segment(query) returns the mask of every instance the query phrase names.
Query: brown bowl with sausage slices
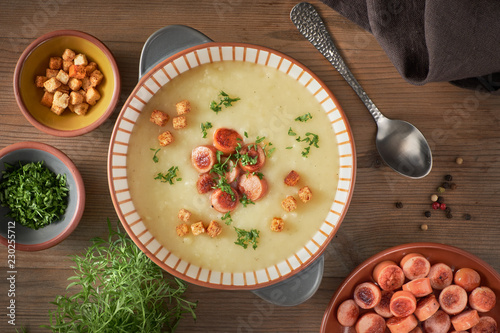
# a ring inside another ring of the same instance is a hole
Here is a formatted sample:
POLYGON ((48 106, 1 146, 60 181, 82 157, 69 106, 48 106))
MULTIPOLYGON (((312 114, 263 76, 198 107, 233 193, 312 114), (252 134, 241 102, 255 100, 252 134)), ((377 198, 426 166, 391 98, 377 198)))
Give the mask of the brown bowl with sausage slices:
POLYGON ((500 321, 500 307, 497 303, 497 298, 500 293, 500 275, 488 264, 470 253, 455 247, 436 243, 409 243, 390 248, 371 257, 356 268, 344 281, 332 298, 325 312, 321 327, 321 332, 389 332, 393 333, 408 332, 412 333, 427 332, 497 332, 500 321))

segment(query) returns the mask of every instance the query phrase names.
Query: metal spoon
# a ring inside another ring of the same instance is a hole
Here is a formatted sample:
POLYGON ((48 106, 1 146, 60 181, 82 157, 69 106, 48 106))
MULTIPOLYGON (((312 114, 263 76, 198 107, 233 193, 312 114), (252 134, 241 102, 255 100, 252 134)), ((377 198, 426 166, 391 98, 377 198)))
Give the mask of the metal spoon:
POLYGON ((357 81, 343 60, 333 42, 319 14, 311 4, 303 2, 296 5, 291 11, 290 16, 292 21, 309 42, 313 44, 339 72, 359 96, 373 117, 378 127, 376 139, 376 146, 380 155, 384 162, 397 172, 405 176, 416 179, 426 176, 432 168, 432 154, 429 146, 423 134, 413 125, 405 121, 389 119, 382 114, 357 81))

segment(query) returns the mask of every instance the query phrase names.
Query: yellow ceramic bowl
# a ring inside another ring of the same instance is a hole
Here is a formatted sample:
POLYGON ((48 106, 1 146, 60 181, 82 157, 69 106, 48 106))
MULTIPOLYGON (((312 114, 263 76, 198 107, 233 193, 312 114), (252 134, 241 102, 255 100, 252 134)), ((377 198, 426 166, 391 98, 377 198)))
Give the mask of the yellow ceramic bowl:
POLYGON ((51 135, 67 137, 84 134, 96 128, 106 120, 112 113, 118 101, 120 92, 120 76, 116 62, 111 52, 104 44, 94 37, 80 31, 68 30, 59 30, 43 35, 30 44, 20 57, 16 66, 14 76, 14 88, 16 100, 22 112, 29 122, 37 128, 51 135), (102 83, 97 88, 101 95, 101 99, 95 105, 90 107, 87 115, 81 116, 66 111, 59 116, 50 111, 48 107, 43 106, 40 102, 43 95, 43 89, 35 87, 35 76, 40 75, 45 75, 45 71, 48 66, 50 57, 61 56, 66 48, 74 50, 76 54, 81 53, 86 55, 89 61, 94 61, 104 76, 102 83))

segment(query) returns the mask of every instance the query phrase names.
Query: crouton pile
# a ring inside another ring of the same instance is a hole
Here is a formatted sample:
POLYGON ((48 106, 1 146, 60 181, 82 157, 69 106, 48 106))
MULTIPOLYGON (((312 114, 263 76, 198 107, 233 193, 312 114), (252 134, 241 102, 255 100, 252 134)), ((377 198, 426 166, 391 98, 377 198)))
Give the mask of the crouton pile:
MULTIPOLYGON (((179 130, 185 128, 187 125, 187 120, 185 115, 191 111, 191 103, 187 100, 182 100, 176 104, 176 108, 177 116, 172 119, 172 125, 175 130, 179 130)), ((151 114, 150 119, 151 122, 161 127, 166 126, 170 119, 170 116, 166 112, 159 110, 155 109, 151 114)), ((169 131, 163 131, 158 137, 159 144, 163 147, 168 145, 174 142, 174 138, 173 134, 169 131)))
POLYGON ((207 234, 213 238, 217 236, 222 232, 222 228, 217 221, 212 220, 206 228, 203 221, 199 221, 192 223, 189 227, 188 223, 191 217, 191 212, 183 208, 178 212, 178 217, 183 223, 176 226, 176 231, 178 236, 183 237, 189 234, 189 229, 191 229, 192 235, 197 236, 203 234, 207 234))
POLYGON ((89 62, 85 54, 76 54, 72 49, 65 49, 61 57, 51 57, 49 61, 49 65, 44 76, 36 76, 35 81, 36 87, 44 89, 44 94, 41 100, 41 104, 50 108, 55 114, 60 115, 67 109, 78 115, 83 115, 87 114, 89 107, 95 105, 101 97, 97 87, 102 81, 104 76, 97 66, 96 62, 89 62))
MULTIPOLYGON (((296 210, 298 206, 297 200, 294 196, 290 195, 281 201, 282 208, 287 212, 291 212, 296 210)), ((284 183, 288 186, 292 187, 297 185, 300 179, 300 175, 296 171, 292 170, 287 175, 284 180, 284 183)), ((304 203, 309 202, 312 198, 312 191, 308 186, 304 186, 299 189, 298 194, 299 199, 304 203)), ((285 221, 281 218, 275 217, 272 221, 270 227, 272 231, 279 232, 283 231, 285 226, 285 221)))

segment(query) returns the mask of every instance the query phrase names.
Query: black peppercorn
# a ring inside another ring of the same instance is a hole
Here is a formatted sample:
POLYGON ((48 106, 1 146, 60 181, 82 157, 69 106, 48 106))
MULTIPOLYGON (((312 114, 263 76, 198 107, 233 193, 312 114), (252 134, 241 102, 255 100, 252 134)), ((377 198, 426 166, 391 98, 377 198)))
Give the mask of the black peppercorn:
POLYGON ((452 181, 453 178, 452 175, 447 174, 447 175, 444 176, 445 181, 452 181))
POLYGON ((444 202, 444 198, 442 196, 438 196, 437 202, 441 204, 444 202))
POLYGON ((471 215, 467 213, 465 214, 464 215, 464 219, 467 220, 471 220, 471 215))
POLYGON ((450 213, 451 212, 451 208, 447 206, 445 210, 446 213, 450 213))
POLYGON ((424 213, 425 217, 429 218, 430 216, 431 218, 431 212, 429 211, 425 211, 424 213))
POLYGON ((450 189, 450 183, 448 182, 444 182, 442 185, 443 188, 446 189, 450 189))
POLYGON ((401 202, 396 202, 396 205, 395 203, 396 208, 401 209, 399 208, 403 208, 403 203, 401 202))
POLYGON ((446 212, 446 217, 449 219, 451 219, 453 216, 451 212, 446 212))

